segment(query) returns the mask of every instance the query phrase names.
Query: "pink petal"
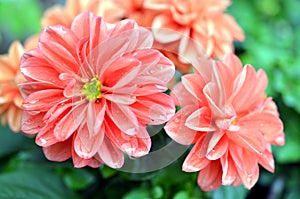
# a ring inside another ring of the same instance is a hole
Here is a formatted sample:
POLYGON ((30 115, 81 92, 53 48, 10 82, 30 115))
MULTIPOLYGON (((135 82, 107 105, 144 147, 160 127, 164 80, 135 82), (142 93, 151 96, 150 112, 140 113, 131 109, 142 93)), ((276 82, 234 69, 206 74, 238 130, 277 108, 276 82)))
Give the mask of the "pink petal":
POLYGON ((132 104, 136 102, 136 97, 132 96, 134 95, 126 94, 122 94, 114 93, 112 94, 104 94, 103 97, 104 98, 109 101, 116 104, 124 105, 128 105, 132 104))
POLYGON ((275 140, 282 133, 283 129, 283 124, 281 120, 276 116, 270 113, 264 112, 260 112, 262 113, 256 113, 247 115, 239 120, 238 125, 243 126, 245 127, 243 128, 254 128, 258 130, 263 134, 264 138, 267 142, 271 142, 275 140))
POLYGON ((193 144, 197 140, 199 135, 201 135, 201 133, 197 133, 196 131, 189 128, 184 124, 186 120, 187 117, 194 111, 195 111, 195 107, 189 106, 185 106, 176 113, 175 116, 170 119, 167 123, 164 128, 166 132, 172 139, 181 144, 186 145, 193 144))
POLYGON ((198 107, 198 102, 197 98, 196 98, 189 92, 186 89, 183 85, 182 82, 178 82, 173 88, 170 94, 173 99, 175 103, 175 105, 184 107, 189 105, 192 106, 198 107))
POLYGON ((248 151, 249 150, 241 149, 233 146, 230 148, 230 152, 233 160, 236 166, 237 171, 245 187, 249 189, 254 186, 258 179, 259 171, 257 156, 257 155, 252 152, 248 151))
POLYGON ((222 157, 228 150, 228 139, 226 136, 222 136, 225 135, 221 132, 214 132, 208 147, 207 153, 206 157, 210 160, 216 160, 222 157))
POLYGON ((130 109, 128 106, 126 106, 119 104, 113 103, 109 103, 111 104, 108 104, 107 114, 119 129, 125 133, 129 135, 136 135, 138 127, 139 126, 138 121, 135 115, 130 109))
POLYGON ((21 71, 24 75, 25 76, 37 81, 50 84, 53 86, 51 87, 56 87, 63 88, 65 84, 59 78, 59 72, 54 69, 48 62, 44 61, 35 57, 31 57, 31 58, 24 60, 21 65, 21 71), (38 71, 37 69, 38 66, 38 71))
POLYGON ((242 126, 238 132, 230 133, 227 134, 228 138, 230 139, 236 144, 248 150, 250 150, 257 153, 258 154, 262 154, 265 149, 266 144, 263 136, 261 132, 255 129, 243 128, 242 126))
POLYGON ((110 119, 105 120, 106 135, 110 140, 115 145, 120 149, 127 153, 130 156, 135 157, 139 157, 148 154, 151 146, 151 140, 146 129, 146 127, 139 127, 137 130, 137 135, 133 136, 128 135, 122 132, 110 119))
POLYGON ((86 104, 82 104, 82 105, 75 106, 75 107, 68 111, 69 112, 65 114, 56 125, 54 129, 54 133, 55 137, 61 141, 63 141, 69 138, 77 129, 82 123, 86 116, 86 111, 87 107, 86 104))
POLYGON ((200 157, 199 154, 201 146, 205 136, 204 137, 204 133, 198 140, 196 144, 195 144, 190 152, 186 158, 182 166, 182 170, 186 172, 194 172, 199 171, 207 166, 211 161, 209 160, 205 157, 200 157))
POLYGON ((137 97, 137 101, 131 105, 130 104, 130 108, 134 113, 138 119, 138 120, 144 124, 156 125, 161 124, 169 120, 175 113, 175 106, 173 101, 171 97, 170 96, 163 93, 156 93, 156 94, 145 96, 141 96, 137 97))
MULTIPOLYGON (((225 118, 225 103, 220 103, 220 98, 217 97, 217 95, 221 95, 220 91, 218 91, 217 86, 215 83, 211 82, 204 87, 203 92, 207 100, 213 116, 216 118, 225 118), (214 94, 217 93, 219 94, 214 94), (218 101, 215 101, 216 100, 218 101)), ((224 95, 223 96, 224 98, 224 95)))
POLYGON ((223 185, 227 186, 231 184, 236 180, 237 176, 237 172, 235 167, 234 162, 228 152, 226 152, 225 155, 220 158, 221 163, 222 167, 223 174, 222 175, 222 185, 223 185))
POLYGON ((79 39, 78 38, 74 33, 74 32, 67 28, 61 25, 57 25, 53 26, 47 26, 41 33, 39 37, 39 41, 41 42, 45 41, 46 42, 53 42, 58 43, 66 49, 74 56, 76 55, 76 46, 79 39))
POLYGON ((209 108, 205 107, 203 107, 193 112, 186 120, 184 124, 184 125, 193 130, 198 131, 204 131, 202 132, 211 131, 215 131, 216 129, 212 123, 211 113, 209 108))
POLYGON ((124 19, 126 20, 122 20, 115 24, 115 25, 111 30, 110 28, 109 34, 110 32, 110 37, 113 37, 119 35, 121 33, 123 33, 127 31, 132 31, 132 30, 137 28, 139 27, 135 21, 130 19, 124 19))
POLYGON ((274 160, 271 149, 271 145, 269 145, 265 148, 267 149, 263 152, 263 154, 258 156, 258 163, 264 167, 264 168, 273 173, 275 169, 275 165, 274 160))
POLYGON ((43 147, 48 147, 60 142, 54 135, 53 132, 53 126, 52 128, 48 125, 46 126, 44 126, 44 127, 37 135, 35 139, 36 144, 43 147))
POLYGON ((205 97, 203 93, 203 88, 205 87, 206 83, 202 78, 200 75, 194 74, 189 74, 181 77, 182 81, 182 83, 185 88, 191 95, 198 100, 199 106, 203 106, 207 104, 205 97))
POLYGON ((85 27, 91 27, 92 21, 96 16, 94 13, 90 12, 83 12, 75 17, 73 21, 71 26, 71 30, 75 33, 78 38, 84 38, 90 35, 90 31, 92 31, 88 28, 82 28, 85 27))
POLYGON ((29 134, 34 134, 38 133, 41 128, 43 127, 44 123, 43 121, 44 113, 40 113, 36 115, 31 115, 27 113, 29 112, 23 111, 21 121, 21 129, 24 133, 29 134))
POLYGON ((82 124, 79 128, 75 137, 73 145, 74 145, 74 149, 77 155, 82 158, 85 159, 89 159, 93 157, 98 151, 101 147, 102 146, 105 133, 104 125, 100 130, 100 131, 95 134, 90 133, 88 128, 87 125, 88 124, 82 124))
POLYGON ((24 99, 23 104, 23 108, 28 111, 33 110, 46 111, 56 104, 57 104, 65 99, 63 95, 63 90, 59 89, 45 89, 47 90, 42 90, 35 92, 31 94, 26 98, 24 99))
POLYGON ((110 87, 116 88, 121 87, 131 82, 136 76, 140 69, 141 63, 139 60, 131 56, 126 55, 128 56, 123 56, 118 58, 112 62, 110 66, 108 66, 106 70, 103 74, 101 78, 101 80, 105 86, 110 87))
POLYGON ((141 84, 143 83, 143 78, 149 76, 155 77, 156 78, 160 80, 159 83, 162 81, 162 82, 167 83, 173 78, 175 72, 175 68, 173 63, 160 52, 160 51, 152 49, 139 49, 131 54, 132 56, 141 61, 141 66, 142 66, 138 77, 137 78, 134 82, 134 83, 141 84))
POLYGON ((65 47, 60 44, 56 42, 44 41, 46 42, 39 42, 39 48, 47 59, 53 68, 59 72, 76 73, 78 72, 79 66, 78 61, 71 52, 68 51, 65 47))
POLYGON ((101 43, 89 54, 88 59, 89 65, 93 65, 96 66, 96 72, 100 78, 108 67, 118 58, 123 56, 124 54, 133 52, 139 49, 143 49, 151 47, 153 42, 153 38, 150 31, 142 28, 137 28, 132 30, 121 33, 116 36, 112 37, 101 43), (104 51, 107 46, 110 46, 110 50, 104 51))
POLYGON ((219 161, 212 161, 210 164, 200 171, 198 177, 198 181, 197 179, 198 184, 203 191, 211 191, 221 186, 222 184, 222 170, 221 165, 219 161))
POLYGON ((106 107, 106 102, 105 100, 101 100, 101 103, 97 103, 91 102, 88 104, 87 113, 87 126, 89 130, 89 133, 91 133, 91 136, 96 134, 100 132, 100 129, 103 123, 106 107))
MULTIPOLYGON (((229 54, 225 54, 221 61, 226 65, 227 65, 229 69, 230 68, 232 75, 232 77, 236 77, 243 69, 243 66, 239 58, 235 55, 231 53, 227 53, 229 54)), ((219 71, 221 68, 223 67, 219 67, 219 71)), ((226 75, 221 75, 224 76, 226 75)))
POLYGON ((72 139, 69 139, 63 142, 59 142, 53 145, 46 147, 43 148, 43 151, 47 159, 52 161, 61 162, 66 160, 70 158, 71 157, 72 139))
POLYGON ((112 143, 106 138, 104 138, 103 142, 98 152, 98 153, 105 164, 112 168, 120 168, 123 166, 124 162, 124 157, 121 151, 112 143))
POLYGON ((87 166, 89 166, 93 168, 97 168, 101 166, 103 163, 101 159, 97 154, 93 157, 89 159, 84 159, 78 156, 74 150, 73 148, 72 152, 72 156, 73 162, 75 168, 81 168, 87 166))
POLYGON ((237 78, 234 83, 235 87, 233 89, 236 91, 233 95, 232 104, 237 111, 241 112, 249 110, 251 106, 257 102, 264 93, 265 88, 266 90, 267 83, 267 79, 266 75, 261 72, 256 74, 255 70, 254 69, 251 65, 246 65, 243 69, 243 70, 237 78), (248 92, 251 91, 253 92, 248 92))

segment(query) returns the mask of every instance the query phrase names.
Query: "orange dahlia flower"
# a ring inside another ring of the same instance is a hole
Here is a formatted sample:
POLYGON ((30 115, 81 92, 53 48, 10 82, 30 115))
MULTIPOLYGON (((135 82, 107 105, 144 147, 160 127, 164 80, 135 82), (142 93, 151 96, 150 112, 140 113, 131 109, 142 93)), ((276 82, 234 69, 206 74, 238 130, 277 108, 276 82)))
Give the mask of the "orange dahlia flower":
POLYGON ((257 182, 259 174, 259 164, 270 172, 274 172, 274 162, 271 150, 271 144, 278 145, 284 145, 283 124, 280 119, 276 106, 272 99, 267 97, 264 92, 267 86, 267 76, 263 70, 256 71, 250 64, 243 67, 239 59, 232 54, 228 54, 220 61, 216 61, 201 59, 197 59, 192 63, 196 74, 190 74, 182 76, 182 82, 177 84, 172 91, 171 96, 175 99, 175 104, 183 106, 166 125, 165 129, 168 135, 179 143, 187 145, 190 144, 195 144, 183 164, 183 171, 190 172, 200 171, 198 177, 198 183, 201 188, 206 191, 210 191, 217 188, 222 185, 228 185, 232 184, 236 186, 243 184, 249 189, 257 182))
MULTIPOLYGON (((145 0, 144 7, 150 9, 161 12, 154 18, 152 26, 156 40, 164 44, 172 43, 176 42, 178 50, 177 49, 178 54, 188 59, 195 54, 191 52, 198 48, 193 42, 188 42, 187 38, 190 38, 200 45, 209 57, 221 57, 226 53, 234 52, 233 41, 235 40, 240 41, 244 41, 244 34, 232 16, 224 13, 224 11, 231 2, 227 0, 152 0, 145 0)), ((180 60, 185 64, 187 60, 180 60)))
POLYGON ((153 37, 150 31, 140 27, 132 20, 124 20, 114 24, 106 23, 103 19, 90 12, 85 12, 74 19, 70 29, 64 26, 49 26, 41 33, 38 47, 24 54, 21 64, 21 70, 27 80, 21 87, 26 97, 23 102, 24 114, 22 118, 22 131, 28 134, 37 134, 36 143, 42 147, 47 159, 54 161, 64 161, 72 156, 75 167, 91 166, 96 167, 104 163, 113 168, 118 168, 122 166, 124 161, 123 152, 134 157, 139 157, 148 153, 151 146, 151 141, 146 129, 147 124, 159 125, 170 119, 175 113, 174 103, 171 97, 163 93, 167 88, 168 81, 173 77, 175 70, 174 65, 158 51, 151 48, 153 41, 153 37))
POLYGON ((120 10, 114 3, 112 0, 67 0, 65 8, 59 5, 56 5, 46 10, 43 17, 41 21, 43 27, 51 25, 63 25, 69 28, 74 18, 79 14, 86 11, 90 11, 95 13, 96 15, 101 16, 108 22, 117 22, 122 18, 123 14, 120 10))
POLYGON ((19 68, 20 62, 21 57, 24 51, 23 47, 18 41, 14 41, 11 45, 9 49, 8 54, 0 55, 0 112, 2 125, 8 124, 11 130, 15 132, 20 132, 21 119, 22 109, 21 111, 22 97, 18 85, 19 84, 26 80, 21 73, 19 68))

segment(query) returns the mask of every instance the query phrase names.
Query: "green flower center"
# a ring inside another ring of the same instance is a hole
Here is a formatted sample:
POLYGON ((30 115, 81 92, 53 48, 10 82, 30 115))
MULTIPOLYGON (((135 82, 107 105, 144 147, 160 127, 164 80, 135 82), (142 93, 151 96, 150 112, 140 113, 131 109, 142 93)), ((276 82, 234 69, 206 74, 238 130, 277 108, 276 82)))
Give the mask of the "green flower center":
POLYGON ((95 77, 88 82, 84 84, 83 88, 84 89, 80 92, 85 95, 87 100, 91 101, 97 99, 101 98, 101 92, 100 87, 101 89, 102 83, 97 79, 99 78, 95 77))

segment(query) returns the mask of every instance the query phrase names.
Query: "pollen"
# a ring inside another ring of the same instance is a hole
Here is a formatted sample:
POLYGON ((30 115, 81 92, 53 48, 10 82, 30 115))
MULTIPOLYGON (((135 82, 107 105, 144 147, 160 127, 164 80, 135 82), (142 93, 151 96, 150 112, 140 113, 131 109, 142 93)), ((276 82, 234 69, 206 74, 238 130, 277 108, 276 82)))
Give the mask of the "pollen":
POLYGON ((86 96, 86 99, 90 101, 100 99, 101 97, 101 88, 102 84, 98 79, 98 77, 94 77, 88 82, 84 84, 83 88, 84 89, 80 92, 86 96))
POLYGON ((237 123, 238 122, 234 119, 231 123, 232 125, 236 125, 237 123))

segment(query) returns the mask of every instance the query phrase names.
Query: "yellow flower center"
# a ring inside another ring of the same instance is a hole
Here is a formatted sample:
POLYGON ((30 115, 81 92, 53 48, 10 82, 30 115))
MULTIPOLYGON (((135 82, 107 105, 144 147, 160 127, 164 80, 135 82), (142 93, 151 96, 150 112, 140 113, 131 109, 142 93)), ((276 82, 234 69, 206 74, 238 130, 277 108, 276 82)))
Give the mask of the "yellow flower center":
POLYGON ((85 95, 87 100, 89 100, 89 101, 101 98, 101 92, 100 87, 101 89, 102 84, 98 79, 98 77, 94 77, 88 82, 84 84, 83 88, 84 89, 80 92, 85 95))

